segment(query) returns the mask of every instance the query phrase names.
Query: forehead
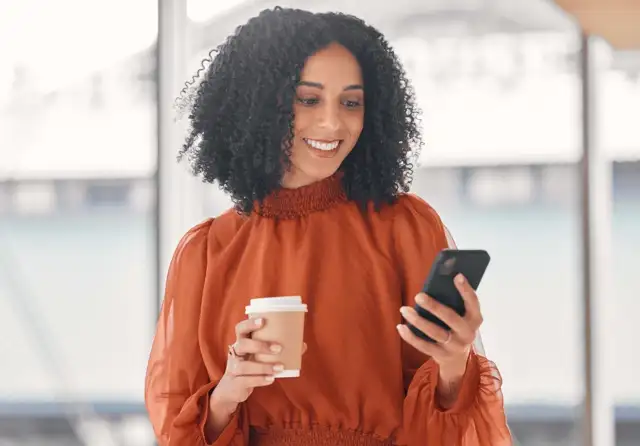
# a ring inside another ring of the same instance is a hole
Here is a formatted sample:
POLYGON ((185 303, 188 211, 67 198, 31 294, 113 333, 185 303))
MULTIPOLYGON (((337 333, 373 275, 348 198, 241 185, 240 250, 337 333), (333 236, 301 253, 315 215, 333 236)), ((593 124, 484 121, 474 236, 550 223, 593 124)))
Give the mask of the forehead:
POLYGON ((336 43, 334 43, 320 50, 308 58, 301 74, 301 80, 320 82, 324 84, 336 83, 341 86, 362 83, 362 75, 360 66, 358 62, 351 52, 344 47, 336 43))

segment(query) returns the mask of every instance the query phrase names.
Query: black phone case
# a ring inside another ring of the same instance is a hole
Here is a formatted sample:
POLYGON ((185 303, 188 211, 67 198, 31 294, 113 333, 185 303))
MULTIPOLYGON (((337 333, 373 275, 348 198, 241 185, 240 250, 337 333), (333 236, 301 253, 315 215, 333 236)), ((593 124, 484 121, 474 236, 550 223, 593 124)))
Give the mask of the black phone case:
MULTIPOLYGON (((465 316, 465 309, 464 302, 453 281, 457 273, 462 273, 475 291, 478 287, 490 261, 490 256, 486 250, 467 250, 445 249, 439 253, 434 261, 430 272, 422 291, 439 302, 451 308, 461 316, 465 316)), ((414 307, 417 313, 422 317, 448 330, 450 329, 446 324, 431 313, 416 304, 414 307)), ((407 324, 411 331, 421 339, 431 342, 436 342, 411 324, 407 324)))

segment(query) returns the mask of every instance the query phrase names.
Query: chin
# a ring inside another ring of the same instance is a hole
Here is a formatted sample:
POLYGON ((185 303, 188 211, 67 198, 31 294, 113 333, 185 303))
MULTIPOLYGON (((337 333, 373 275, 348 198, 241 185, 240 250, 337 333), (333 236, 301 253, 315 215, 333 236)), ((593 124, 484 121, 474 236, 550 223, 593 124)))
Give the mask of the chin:
POLYGON ((338 152, 332 157, 319 157, 315 154, 304 151, 295 153, 291 160, 292 167, 288 173, 287 183, 294 185, 298 187, 327 179, 335 174, 340 168, 345 157, 345 152, 338 152))

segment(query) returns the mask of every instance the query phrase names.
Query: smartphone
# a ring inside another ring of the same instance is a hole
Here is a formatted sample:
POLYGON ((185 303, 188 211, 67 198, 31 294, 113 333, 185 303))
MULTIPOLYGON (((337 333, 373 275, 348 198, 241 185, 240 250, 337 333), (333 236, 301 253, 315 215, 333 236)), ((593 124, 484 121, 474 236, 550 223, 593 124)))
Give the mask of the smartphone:
MULTIPOLYGON (((464 302, 454 283, 455 276, 460 273, 464 275, 468 282, 475 291, 478 287, 490 262, 490 256, 486 250, 469 250, 445 249, 440 252, 434 261, 430 272, 426 280, 422 291, 439 302, 451 308, 461 316, 465 316, 465 309, 464 302)), ((446 324, 431 313, 416 304, 414 307, 417 313, 422 317, 448 330, 450 329, 446 324)), ((413 333, 420 338, 430 342, 436 342, 413 325, 407 324, 413 333)))

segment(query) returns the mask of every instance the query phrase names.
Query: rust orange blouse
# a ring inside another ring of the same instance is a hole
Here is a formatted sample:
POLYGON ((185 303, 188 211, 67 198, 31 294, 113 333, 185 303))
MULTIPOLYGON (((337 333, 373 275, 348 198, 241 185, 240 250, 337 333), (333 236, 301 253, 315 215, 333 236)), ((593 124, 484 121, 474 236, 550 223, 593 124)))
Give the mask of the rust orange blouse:
POLYGON ((256 389, 215 442, 214 446, 333 446, 337 445, 486 446, 511 445, 511 439, 504 415, 498 372, 490 361, 475 353, 471 355, 458 399, 452 408, 442 411, 434 396, 439 374, 437 364, 402 341, 394 327, 401 322, 400 305, 413 305, 413 297, 418 293, 437 253, 447 246, 444 228, 436 212, 419 198, 406 194, 379 212, 362 210, 345 198, 338 175, 303 188, 281 191, 267 200, 261 210, 246 218, 231 211, 198 225, 186 234, 177 248, 169 270, 165 298, 148 365, 145 397, 150 419, 161 446, 185 446, 206 445, 202 430, 208 409, 208 395, 224 372, 228 345, 234 342, 234 325, 245 317, 244 306, 255 296, 300 295, 309 308, 304 334, 307 345, 300 378, 278 380, 270 386, 256 389))

